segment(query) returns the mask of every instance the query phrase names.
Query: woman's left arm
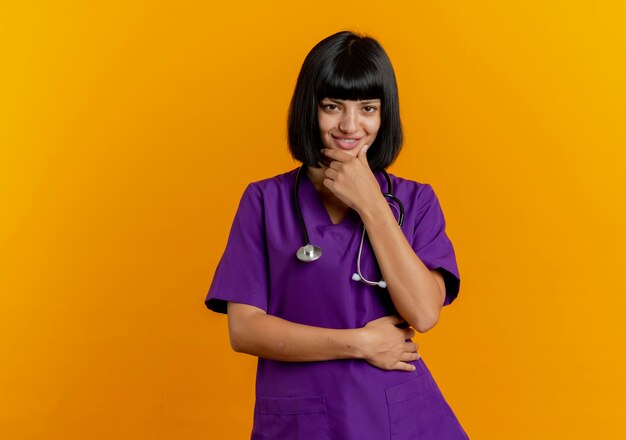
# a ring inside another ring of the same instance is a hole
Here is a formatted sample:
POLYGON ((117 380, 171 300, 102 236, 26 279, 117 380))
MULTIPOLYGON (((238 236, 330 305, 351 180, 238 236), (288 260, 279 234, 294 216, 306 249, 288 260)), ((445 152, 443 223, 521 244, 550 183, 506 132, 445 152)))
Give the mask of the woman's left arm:
POLYGON ((418 257, 408 242, 382 194, 382 200, 368 207, 358 211, 364 223, 370 241, 391 298, 399 314, 416 330, 422 333, 427 331, 436 325, 445 299, 445 285, 442 275, 435 270, 429 270, 418 257))
POLYGON ((435 270, 429 270, 418 257, 408 242, 397 222, 367 162, 365 146, 355 158, 342 151, 325 149, 323 153, 332 160, 327 170, 324 185, 347 205, 358 212, 363 222, 391 298, 399 314, 416 330, 422 333, 427 331, 436 325, 445 299, 445 285, 442 275, 435 270))

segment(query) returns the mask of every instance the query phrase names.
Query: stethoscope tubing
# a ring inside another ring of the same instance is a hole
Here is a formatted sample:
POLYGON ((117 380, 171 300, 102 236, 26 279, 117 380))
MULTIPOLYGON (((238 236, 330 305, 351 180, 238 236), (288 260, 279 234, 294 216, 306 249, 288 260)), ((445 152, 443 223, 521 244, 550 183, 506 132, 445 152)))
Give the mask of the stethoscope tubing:
MULTIPOLYGON (((305 245, 298 249, 296 254, 298 259, 304 262, 311 262, 321 258, 321 248, 310 243, 308 232, 299 203, 299 189, 302 175, 305 171, 306 166, 304 164, 298 169, 294 183, 293 196, 293 202, 300 225, 305 245)), ((391 179, 388 173, 383 169, 382 171, 385 177, 387 184, 387 192, 382 193, 384 197, 392 200, 397 204, 397 208, 390 204, 398 213, 398 225, 402 227, 404 220, 404 205, 394 194, 391 179)), ((357 281, 361 281, 369 285, 385 288, 386 284, 384 280, 377 282, 368 280, 361 274, 360 265, 361 254, 366 233, 364 226, 357 258, 357 273, 353 274, 352 279, 357 281)))

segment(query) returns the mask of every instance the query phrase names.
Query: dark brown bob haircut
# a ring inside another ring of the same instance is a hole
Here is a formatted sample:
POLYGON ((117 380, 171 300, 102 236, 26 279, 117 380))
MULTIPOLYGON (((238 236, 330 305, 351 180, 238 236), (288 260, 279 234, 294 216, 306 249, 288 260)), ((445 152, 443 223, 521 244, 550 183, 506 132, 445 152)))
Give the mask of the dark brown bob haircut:
POLYGON ((368 160, 371 170, 376 171, 387 168, 397 158, 402 145, 403 135, 400 117, 397 83, 392 65, 386 53, 377 40, 367 36, 361 36, 349 31, 343 31, 332 35, 319 42, 306 56, 299 74, 288 112, 288 142, 290 151, 293 157, 305 165, 318 168, 322 157, 320 150, 323 146, 320 135, 317 114, 319 103, 325 98, 353 100, 381 99, 381 124, 375 140, 368 150, 368 160))

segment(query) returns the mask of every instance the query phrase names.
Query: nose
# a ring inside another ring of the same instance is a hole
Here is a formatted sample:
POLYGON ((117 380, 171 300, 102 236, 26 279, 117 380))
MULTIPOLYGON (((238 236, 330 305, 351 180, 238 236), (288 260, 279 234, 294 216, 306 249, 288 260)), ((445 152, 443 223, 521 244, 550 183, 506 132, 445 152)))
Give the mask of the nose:
POLYGON ((339 128, 342 132, 347 133, 353 133, 357 131, 359 122, 357 112, 351 109, 344 112, 339 123, 339 128))

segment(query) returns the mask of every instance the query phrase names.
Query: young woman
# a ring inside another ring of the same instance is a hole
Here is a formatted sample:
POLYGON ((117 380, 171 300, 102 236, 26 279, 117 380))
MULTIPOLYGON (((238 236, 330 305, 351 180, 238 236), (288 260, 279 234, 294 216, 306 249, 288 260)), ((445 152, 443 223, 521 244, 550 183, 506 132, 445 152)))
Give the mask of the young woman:
POLYGON ((438 322, 442 306, 450 304, 458 295, 460 279, 453 247, 446 234, 444 216, 432 186, 385 173, 385 169, 397 158, 403 141, 395 74, 385 51, 375 39, 341 31, 319 42, 306 57, 295 87, 288 118, 288 140, 291 153, 303 166, 249 185, 243 193, 223 255, 216 270, 206 301, 208 309, 227 314, 232 349, 258 357, 253 439, 353 440, 464 439, 468 437, 441 393, 411 338, 418 332, 426 332, 438 322))

